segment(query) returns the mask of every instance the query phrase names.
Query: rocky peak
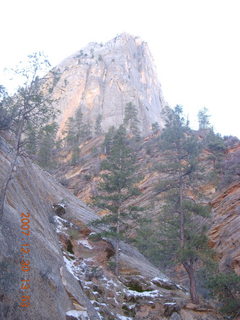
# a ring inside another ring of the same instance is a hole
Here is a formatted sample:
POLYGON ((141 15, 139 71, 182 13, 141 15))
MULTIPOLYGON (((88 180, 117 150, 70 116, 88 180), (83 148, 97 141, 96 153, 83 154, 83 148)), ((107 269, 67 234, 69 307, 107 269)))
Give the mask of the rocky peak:
POLYGON ((56 105, 61 111, 58 121, 60 126, 59 134, 61 135, 65 127, 66 122, 69 117, 73 117, 77 109, 80 107, 85 121, 91 125, 93 131, 97 119, 101 114, 102 120, 101 126, 104 132, 113 125, 117 127, 123 123, 125 108, 127 104, 131 102, 137 109, 138 113, 139 128, 143 136, 147 134, 151 131, 151 124, 157 121, 162 128, 164 124, 163 111, 165 104, 160 85, 154 65, 153 60, 146 43, 139 38, 123 33, 105 44, 91 43, 81 50, 66 59, 52 70, 56 72, 53 78, 55 86, 51 95, 53 99, 58 99, 56 105))

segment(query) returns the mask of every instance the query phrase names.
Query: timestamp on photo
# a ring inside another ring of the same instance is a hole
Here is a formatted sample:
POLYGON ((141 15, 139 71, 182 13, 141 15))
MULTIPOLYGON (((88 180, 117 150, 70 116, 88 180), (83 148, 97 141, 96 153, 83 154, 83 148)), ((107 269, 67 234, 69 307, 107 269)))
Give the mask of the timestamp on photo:
POLYGON ((19 302, 20 307, 24 308, 30 306, 30 290, 31 286, 30 281, 30 273, 31 267, 30 254, 31 250, 30 245, 30 220, 31 218, 30 213, 21 213, 20 216, 21 221, 20 228, 20 234, 21 232, 20 241, 20 267, 22 272, 21 276, 20 287, 21 294, 20 299, 20 304, 19 302))

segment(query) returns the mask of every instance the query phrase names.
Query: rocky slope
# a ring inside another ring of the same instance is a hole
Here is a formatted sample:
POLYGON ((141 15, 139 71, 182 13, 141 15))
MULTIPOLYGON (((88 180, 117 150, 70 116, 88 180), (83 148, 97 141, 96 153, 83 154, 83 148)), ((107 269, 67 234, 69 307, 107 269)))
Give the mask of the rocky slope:
POLYGON ((239 276, 240 274, 240 241, 239 237, 240 227, 240 182, 236 182, 218 194, 212 202, 213 212, 212 218, 213 224, 209 234, 211 246, 215 249, 219 256, 220 262, 220 269, 223 271, 230 268, 234 269, 239 276))
POLYGON ((102 129, 105 131, 113 125, 117 127, 123 123, 125 107, 130 102, 137 107, 139 123, 139 127, 143 135, 145 135, 150 132, 152 123, 158 122, 161 128, 164 124, 164 120, 163 111, 166 104, 163 97, 161 89, 150 52, 146 43, 139 38, 131 36, 127 34, 122 34, 105 44, 91 43, 85 48, 66 59, 53 70, 56 73, 51 78, 54 83, 54 89, 50 96, 53 99, 57 99, 56 106, 61 112, 58 121, 60 126, 59 135, 64 131, 65 125, 68 118, 74 116, 76 110, 80 107, 83 114, 85 122, 89 122, 93 131, 97 119, 101 114, 102 120, 102 129))
MULTIPOLYGON (((51 176, 30 161, 26 155, 18 159, 16 172, 8 190, 3 220, 1 224, 0 261, 0 318, 8 320, 45 320, 54 319, 59 320, 116 319, 136 319, 207 320, 222 319, 213 310, 206 306, 196 306, 189 303, 189 296, 185 290, 174 283, 153 266, 134 248, 122 242, 121 246, 120 262, 121 276, 118 280, 111 271, 111 260, 114 254, 114 244, 107 240, 101 239, 97 241, 92 240, 94 229, 87 224, 98 217, 92 210, 63 187, 51 176), (22 235, 20 218, 21 213, 30 213, 30 236, 22 235), (31 299, 31 307, 19 307, 21 295, 29 295, 31 299), (27 273, 20 269, 23 261, 29 260, 31 268, 27 273), (30 280, 30 289, 20 289, 20 284, 23 279, 30 280), (30 243, 30 253, 21 251, 24 243, 30 243)), ((0 178, 2 183, 10 163, 12 155, 12 149, 1 137, 0 144, 0 178)))

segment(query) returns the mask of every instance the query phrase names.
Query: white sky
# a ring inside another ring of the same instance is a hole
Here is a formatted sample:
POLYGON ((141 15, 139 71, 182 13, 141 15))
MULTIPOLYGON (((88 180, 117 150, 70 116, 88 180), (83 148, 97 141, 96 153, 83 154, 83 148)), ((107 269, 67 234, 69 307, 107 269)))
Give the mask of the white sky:
POLYGON ((160 80, 165 98, 171 106, 178 104, 183 105, 185 112, 189 117, 193 126, 198 110, 204 106, 208 108, 215 130, 224 135, 237 135, 240 139, 240 89, 240 0, 40 0, 1 0, 0 9, 1 46, 0 53, 0 84, 6 84, 6 75, 1 71, 6 67, 14 66, 20 60, 34 51, 43 51, 47 54, 52 65, 57 64, 66 57, 79 50, 89 42, 105 42, 123 32, 127 32, 133 35, 139 36, 148 43, 156 64, 160 80))

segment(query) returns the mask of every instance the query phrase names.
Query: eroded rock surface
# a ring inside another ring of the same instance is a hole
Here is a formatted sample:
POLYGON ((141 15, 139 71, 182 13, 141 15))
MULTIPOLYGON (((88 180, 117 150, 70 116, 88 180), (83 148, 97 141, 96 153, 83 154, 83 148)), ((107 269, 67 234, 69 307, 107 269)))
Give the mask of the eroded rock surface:
MULTIPOLYGON (((111 271, 111 264, 114 254, 114 244, 107 240, 93 241, 91 237, 94 229, 87 224, 98 217, 94 212, 62 186, 49 174, 33 163, 25 156, 18 159, 17 168, 8 191, 0 235, 1 239, 0 246, 0 318, 8 320, 50 320, 125 319, 161 319, 212 320, 221 319, 214 310, 189 304, 189 295, 151 264, 134 248, 126 244, 121 244, 120 262, 121 276, 118 280, 111 271), (31 286, 27 292, 31 299, 31 306, 27 308, 21 308, 19 304, 21 296, 27 291, 20 290, 20 280, 29 278, 31 286), (26 240, 21 233, 20 216, 21 212, 30 214, 31 235, 26 240), (51 207, 55 204, 64 203, 66 212, 60 218, 51 207), (31 271, 23 272, 20 267, 23 258, 30 260, 31 271), (20 248, 27 241, 30 245, 31 252, 22 258, 20 248)), ((5 177, 12 155, 12 148, 1 137, 0 146, 0 174, 1 184, 5 177)))
POLYGON ((138 112, 139 128, 143 135, 151 132, 152 123, 158 122, 161 128, 164 124, 164 118, 163 111, 166 104, 164 100, 153 62, 153 60, 146 43, 139 38, 131 36, 127 34, 123 34, 104 44, 91 43, 85 48, 66 59, 54 69, 55 75, 52 79, 54 82, 54 89, 51 93, 51 98, 57 99, 56 106, 61 112, 58 121, 60 125, 59 136, 63 132, 68 118, 73 117, 78 107, 80 107, 84 117, 84 121, 90 123, 93 133, 96 120, 100 114, 102 118, 102 128, 105 132, 112 126, 118 126, 123 123, 125 109, 126 105, 130 102, 137 107, 138 112))
POLYGON ((209 234, 211 246, 216 250, 219 255, 221 271, 225 270, 229 268, 233 268, 239 276, 240 274, 240 240, 239 236, 240 232, 240 182, 236 182, 218 194, 212 202, 213 210, 213 217, 212 215, 213 224, 209 234))

